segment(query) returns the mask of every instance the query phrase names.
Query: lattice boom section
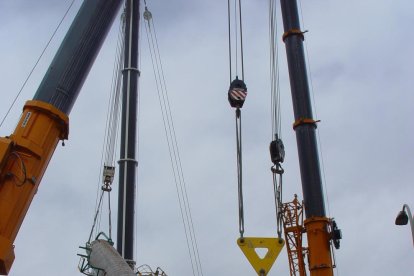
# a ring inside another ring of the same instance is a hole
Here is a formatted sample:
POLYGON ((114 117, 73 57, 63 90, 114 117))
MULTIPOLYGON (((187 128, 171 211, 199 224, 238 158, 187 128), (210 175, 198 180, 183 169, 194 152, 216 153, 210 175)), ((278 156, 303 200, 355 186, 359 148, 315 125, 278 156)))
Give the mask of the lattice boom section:
POLYGON ((302 237, 305 232, 305 228, 303 226, 303 204, 300 203, 297 198, 296 194, 293 202, 283 203, 282 207, 283 219, 284 230, 290 268, 290 276, 306 276, 305 256, 308 254, 308 249, 302 245, 302 237))

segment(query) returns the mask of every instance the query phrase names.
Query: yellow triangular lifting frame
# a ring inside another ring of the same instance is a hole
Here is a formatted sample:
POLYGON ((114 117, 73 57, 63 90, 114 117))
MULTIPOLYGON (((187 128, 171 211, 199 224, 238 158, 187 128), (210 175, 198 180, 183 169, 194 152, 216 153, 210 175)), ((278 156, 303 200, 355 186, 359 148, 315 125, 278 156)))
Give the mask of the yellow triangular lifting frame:
POLYGON ((275 261, 282 249, 285 243, 284 239, 274 238, 268 238, 248 237, 238 238, 237 243, 244 254, 247 258, 250 263, 258 274, 259 275, 267 275, 275 261), (256 251, 257 248, 264 248, 268 250, 263 259, 259 257, 256 251))

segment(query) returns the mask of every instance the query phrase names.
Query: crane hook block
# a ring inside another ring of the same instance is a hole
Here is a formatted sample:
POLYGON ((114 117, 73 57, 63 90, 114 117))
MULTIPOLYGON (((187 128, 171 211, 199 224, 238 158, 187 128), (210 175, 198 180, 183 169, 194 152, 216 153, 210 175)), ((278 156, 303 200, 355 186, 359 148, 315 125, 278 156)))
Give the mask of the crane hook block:
POLYGON ((245 99, 247 95, 247 89, 246 85, 243 80, 239 80, 237 76, 231 83, 228 92, 228 99, 231 106, 231 107, 236 108, 240 108, 243 106, 245 99))
POLYGON ((270 148, 271 161, 276 165, 284 162, 285 155, 285 151, 283 142, 281 139, 277 138, 271 142, 270 145, 269 150, 270 148))
POLYGON ((250 263, 258 274, 259 275, 267 275, 269 272, 279 254, 283 248, 285 242, 283 239, 275 238, 269 238, 247 237, 242 237, 237 240, 238 245, 250 263), (258 255, 257 249, 263 249, 267 250, 263 258, 258 255))

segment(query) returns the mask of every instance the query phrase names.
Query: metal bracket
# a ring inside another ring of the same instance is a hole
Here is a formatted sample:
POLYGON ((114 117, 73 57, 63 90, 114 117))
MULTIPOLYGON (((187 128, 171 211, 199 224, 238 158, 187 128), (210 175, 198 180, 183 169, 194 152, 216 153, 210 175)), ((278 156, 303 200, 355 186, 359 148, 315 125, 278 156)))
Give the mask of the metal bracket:
POLYGON ((296 35, 300 37, 302 40, 303 42, 304 38, 304 33, 309 32, 306 30, 307 31, 302 31, 299 29, 292 29, 290 30, 285 32, 282 36, 282 39, 284 43, 287 37, 288 38, 290 36, 296 35))
POLYGON ((295 129, 299 126, 305 124, 310 124, 314 126, 315 128, 317 127, 316 123, 320 122, 320 120, 316 120, 309 118, 299 118, 299 119, 295 121, 293 125, 293 129, 295 129))

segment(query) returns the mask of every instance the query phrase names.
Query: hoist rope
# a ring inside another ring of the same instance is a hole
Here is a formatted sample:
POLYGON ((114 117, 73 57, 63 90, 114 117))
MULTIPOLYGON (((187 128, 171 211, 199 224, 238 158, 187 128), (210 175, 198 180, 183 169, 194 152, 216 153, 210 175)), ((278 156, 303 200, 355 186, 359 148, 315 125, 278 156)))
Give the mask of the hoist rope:
POLYGON ((109 237, 111 240, 112 236, 112 216, 111 203, 110 192, 108 192, 108 231, 109 237))
POLYGON ((278 173, 278 169, 272 167, 273 181, 274 194, 276 213, 276 218, 277 228, 278 238, 280 239, 281 237, 283 224, 282 217, 283 217, 282 210, 283 199, 282 198, 282 192, 283 186, 282 179, 283 169, 280 165, 279 167, 279 171, 282 170, 282 173, 278 173), (279 177, 279 182, 278 179, 278 175, 279 177))
POLYGON ((245 77, 244 72, 244 60, 242 18, 242 13, 241 0, 234 0, 234 2, 228 0, 228 33, 229 55, 229 68, 230 80, 229 97, 230 105, 236 108, 235 112, 236 134, 237 167, 238 204, 239 218, 239 229, 240 237, 243 237, 245 229, 244 224, 243 184, 242 169, 242 139, 241 108, 248 91, 244 82, 245 77), (241 80, 238 79, 239 61, 238 63, 239 57, 241 62, 241 70, 242 76, 241 80), (234 44, 235 56, 234 54, 235 62, 234 70, 233 71, 232 52, 234 44), (234 43, 232 43, 232 31, 234 31, 234 43), (232 14, 234 22, 232 27, 232 14), (231 12, 234 3, 234 10, 231 12), (235 76, 233 76, 233 72, 235 72, 235 76))
POLYGON ((232 43, 232 13, 231 8, 232 10, 232 5, 231 0, 228 0, 228 32, 229 54, 229 64, 230 82, 238 75, 239 69, 239 57, 240 59, 241 79, 243 80, 245 79, 244 66, 244 55, 243 42, 242 15, 241 0, 234 0, 234 8, 233 12, 234 20, 233 24, 234 34, 234 43, 232 43), (233 63, 232 56, 233 44, 235 53, 234 56, 234 61, 235 65, 233 71, 233 63), (233 72, 235 72, 235 76, 233 76, 233 72))
POLYGON ((40 61, 56 34, 63 22, 73 5, 75 1, 76 0, 72 0, 72 1, 66 10, 66 11, 55 29, 52 34, 35 63, 22 85, 20 89, 9 107, 0 124, 0 128, 1 127, 6 119, 17 100, 20 95, 25 87, 28 81, 36 68, 40 61))
POLYGON ((231 50, 232 46, 231 41, 231 26, 230 17, 231 19, 230 12, 230 0, 228 0, 228 42, 229 60, 229 83, 231 83, 233 75, 232 74, 232 54, 231 50))
POLYGON ((92 226, 88 240, 88 243, 90 243, 93 235, 94 233, 95 228, 98 221, 98 216, 100 212, 101 208, 101 206, 104 194, 104 191, 101 190, 101 192, 98 203, 98 207, 96 209, 92 226))
POLYGON ((277 3, 273 0, 269 0, 269 28, 270 68, 271 94, 271 111, 272 133, 272 139, 282 138, 281 129, 281 119, 280 96, 279 67, 278 50, 278 42, 277 21, 277 3))
POLYGON ((236 109, 236 132, 237 154, 237 161, 238 183, 238 195, 239 217, 239 229, 240 237, 242 238, 244 234, 244 208, 243 204, 242 175, 242 132, 241 115, 240 108, 236 109))
POLYGON ((144 17, 148 23, 145 26, 150 53, 156 84, 158 97, 160 105, 170 158, 177 195, 179 203, 180 211, 184 229, 193 275, 203 275, 202 267, 194 227, 188 195, 181 161, 171 109, 167 91, 166 82, 162 64, 154 22, 152 16, 147 7, 145 7, 144 17))
MULTIPOLYGON (((269 0, 269 38, 270 60, 270 71, 271 93, 271 107, 272 141, 277 145, 281 144, 283 146, 282 140, 281 123, 281 114, 280 93, 278 49, 277 12, 277 4, 275 0, 269 0)), ((276 214, 276 221, 278 237, 280 239, 281 237, 283 224, 282 217, 282 205, 283 173, 284 171, 281 165, 283 158, 276 158, 279 160, 272 160, 274 164, 271 169, 272 175, 276 214)), ((277 147, 279 153, 276 156, 280 155, 281 148, 277 147)))
MULTIPOLYGON (((124 35, 125 23, 124 16, 121 14, 121 23, 118 32, 118 38, 116 50, 111 87, 111 93, 108 102, 106 123, 104 140, 102 148, 101 161, 101 167, 98 178, 97 193, 93 223, 88 242, 90 242, 94 232, 96 234, 100 232, 100 226, 103 204, 103 197, 105 193, 103 189, 103 184, 105 183, 104 172, 106 166, 115 168, 115 160, 117 140, 119 129, 120 108, 121 100, 120 102, 121 94, 123 57, 124 53, 124 35)), ((107 191, 108 197, 108 224, 109 238, 112 239, 112 214, 110 202, 110 191, 107 191)))
POLYGON ((243 41, 243 37, 242 20, 242 9, 241 0, 239 0, 239 19, 240 37, 240 48, 241 64, 242 76, 242 80, 244 80, 245 79, 244 74, 244 58, 243 41))
POLYGON ((238 28, 237 13, 237 1, 235 0, 234 5, 234 23, 235 29, 234 33, 235 39, 234 38, 235 44, 235 67, 236 77, 238 74, 238 31, 237 33, 238 28))
POLYGON ((104 164, 111 166, 115 166, 115 148, 118 135, 118 129, 120 113, 121 105, 121 100, 122 72, 123 65, 124 47, 124 37, 125 21, 123 17, 120 26, 118 38, 117 51, 114 67, 111 87, 111 91, 112 91, 108 106, 108 114, 106 132, 107 134, 105 138, 106 139, 105 144, 105 157, 104 164))

